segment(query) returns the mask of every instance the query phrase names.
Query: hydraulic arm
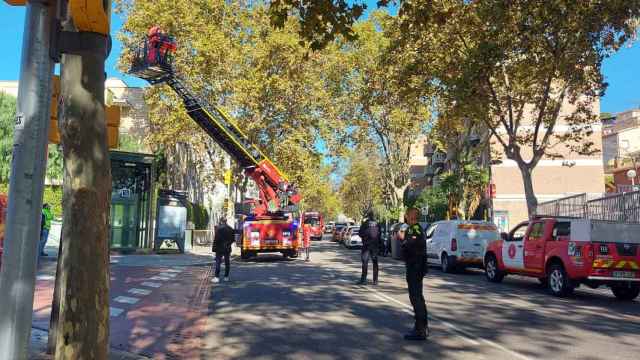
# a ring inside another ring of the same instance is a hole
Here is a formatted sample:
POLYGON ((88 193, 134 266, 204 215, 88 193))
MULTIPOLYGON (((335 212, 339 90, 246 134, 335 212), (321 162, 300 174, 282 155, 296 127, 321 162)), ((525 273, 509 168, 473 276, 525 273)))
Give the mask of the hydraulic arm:
POLYGON ((171 38, 163 34, 155 37, 150 37, 138 52, 130 72, 136 76, 145 79, 152 84, 167 83, 183 101, 188 115, 220 146, 244 169, 245 174, 253 179, 259 188, 260 199, 254 211, 257 216, 284 210, 300 201, 300 196, 285 176, 272 162, 269 158, 260 151, 238 127, 229 115, 222 109, 209 103, 202 97, 195 96, 193 91, 189 88, 181 78, 174 73, 171 59, 172 49, 175 49, 175 44, 171 38))

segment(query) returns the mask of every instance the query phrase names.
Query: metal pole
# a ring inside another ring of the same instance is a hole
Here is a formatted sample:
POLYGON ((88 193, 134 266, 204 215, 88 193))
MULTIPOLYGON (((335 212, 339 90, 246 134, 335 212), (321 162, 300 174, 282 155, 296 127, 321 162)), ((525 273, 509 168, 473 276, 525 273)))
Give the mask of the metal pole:
POLYGON ((0 344, 0 359, 27 359, 31 327, 40 229, 42 200, 45 175, 47 138, 49 125, 51 93, 51 79, 54 65, 49 55, 51 22, 54 14, 54 7, 44 1, 31 0, 27 3, 24 29, 14 141, 3 259, 0 274, 0 344))

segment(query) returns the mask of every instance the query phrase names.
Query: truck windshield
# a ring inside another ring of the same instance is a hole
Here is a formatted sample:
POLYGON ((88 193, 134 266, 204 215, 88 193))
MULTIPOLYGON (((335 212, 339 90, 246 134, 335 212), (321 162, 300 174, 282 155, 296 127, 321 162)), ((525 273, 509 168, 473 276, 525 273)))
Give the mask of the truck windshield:
POLYGON ((315 226, 320 224, 320 219, 315 217, 308 217, 304 219, 304 224, 309 224, 307 225, 315 226))

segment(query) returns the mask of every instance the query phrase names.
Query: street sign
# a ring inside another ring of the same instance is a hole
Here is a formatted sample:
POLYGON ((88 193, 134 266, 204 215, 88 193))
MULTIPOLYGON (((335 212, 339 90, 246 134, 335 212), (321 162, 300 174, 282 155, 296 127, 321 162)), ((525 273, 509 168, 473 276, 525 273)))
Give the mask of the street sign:
POLYGON ((421 210, 421 214, 424 215, 428 215, 429 207, 430 206, 426 205, 424 206, 419 210, 421 210))
POLYGON ((637 174, 636 170, 632 169, 630 170, 628 170, 626 174, 629 179, 634 179, 637 175, 637 174))

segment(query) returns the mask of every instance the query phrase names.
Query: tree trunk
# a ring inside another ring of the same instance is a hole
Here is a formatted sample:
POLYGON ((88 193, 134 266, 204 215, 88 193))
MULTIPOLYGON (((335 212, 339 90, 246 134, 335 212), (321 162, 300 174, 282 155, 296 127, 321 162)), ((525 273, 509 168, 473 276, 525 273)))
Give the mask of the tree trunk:
POLYGON ((399 209, 398 218, 398 222, 404 222, 405 209, 404 208, 404 195, 405 191, 409 185, 409 183, 407 183, 400 187, 394 186, 393 189, 392 204, 394 209, 399 209))
POLYGON ((111 190, 111 180, 110 161, 108 151, 104 105, 105 59, 101 54, 72 55, 64 54, 61 64, 61 75, 63 106, 59 126, 64 156, 63 232, 62 236, 60 266, 60 306, 55 355, 55 359, 107 359, 109 330, 109 273, 108 230, 111 190))
POLYGON ((525 196, 527 205, 528 215, 529 219, 532 219, 536 212, 538 202, 533 186, 532 177, 532 173, 533 169, 528 167, 523 164, 518 164, 522 175, 523 183, 525 192, 525 196))

